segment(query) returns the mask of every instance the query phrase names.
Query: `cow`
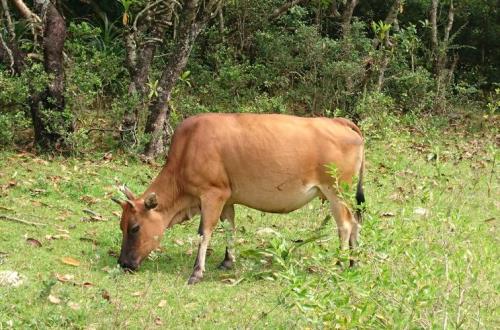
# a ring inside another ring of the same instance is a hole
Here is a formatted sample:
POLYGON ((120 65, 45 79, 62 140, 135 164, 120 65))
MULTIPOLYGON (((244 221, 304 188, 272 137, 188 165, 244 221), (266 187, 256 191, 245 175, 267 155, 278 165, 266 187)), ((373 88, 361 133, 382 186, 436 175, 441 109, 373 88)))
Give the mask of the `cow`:
POLYGON ((228 269, 233 266, 235 259, 233 239, 235 230, 235 216, 234 205, 239 204, 265 212, 286 213, 299 209, 317 196, 328 201, 337 226, 341 249, 355 248, 360 228, 361 228, 361 213, 357 211, 353 214, 338 192, 339 183, 350 183, 358 176, 356 198, 358 205, 365 202, 362 184, 364 164, 364 139, 359 128, 349 120, 342 118, 307 118, 277 114, 217 114, 213 113, 194 116, 184 120, 174 132, 166 163, 158 175, 142 195, 137 197, 127 188, 123 189, 127 200, 113 200, 122 206, 122 214, 120 223, 123 239, 118 263, 126 270, 136 270, 151 251, 158 247, 164 230, 201 213, 199 228, 200 241, 193 271, 187 284, 197 284, 203 277, 207 249, 214 229, 220 220, 229 222, 231 235, 229 234, 224 259, 219 267, 228 269), (338 173, 334 178, 327 168, 331 163, 338 173))

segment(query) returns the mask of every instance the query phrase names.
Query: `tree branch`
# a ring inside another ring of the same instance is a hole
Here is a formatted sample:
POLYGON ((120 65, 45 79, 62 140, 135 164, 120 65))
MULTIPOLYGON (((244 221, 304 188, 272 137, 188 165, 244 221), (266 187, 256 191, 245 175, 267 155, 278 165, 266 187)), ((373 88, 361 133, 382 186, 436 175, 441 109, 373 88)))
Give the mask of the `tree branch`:
POLYGON ((291 8, 296 5, 308 2, 310 0, 292 0, 287 2, 280 7, 275 9, 272 13, 269 18, 270 20, 274 20, 280 17, 284 14, 291 8))
POLYGON ((9 40, 11 41, 15 40, 16 35, 15 32, 14 23, 13 25, 12 19, 10 15, 10 11, 7 2, 7 0, 1 0, 1 2, 5 18, 7 22, 7 28, 9 35, 9 40))
POLYGON ((27 225, 35 226, 37 227, 41 226, 45 226, 48 224, 35 222, 28 221, 14 217, 13 217, 6 215, 0 214, 0 219, 3 219, 9 221, 20 223, 27 225))
POLYGON ((387 24, 393 25, 395 20, 396 20, 401 6, 402 0, 395 0, 388 13, 386 17, 384 22, 387 24))
POLYGON ((450 33, 452 29, 454 20, 454 11, 453 0, 452 0, 450 4, 449 10, 448 13, 448 20, 447 25, 444 32, 444 37, 443 42, 444 42, 446 46, 449 40, 450 33))
POLYGON ((10 65, 9 65, 11 73, 12 74, 14 75, 15 73, 15 64, 14 57, 12 53, 12 51, 8 46, 6 42, 4 41, 3 36, 0 32, 0 50, 4 51, 9 59, 10 65))
POLYGON ((23 1, 24 0, 11 0, 14 4, 21 15, 26 19, 32 23, 41 23, 41 21, 40 17, 33 12, 23 1))

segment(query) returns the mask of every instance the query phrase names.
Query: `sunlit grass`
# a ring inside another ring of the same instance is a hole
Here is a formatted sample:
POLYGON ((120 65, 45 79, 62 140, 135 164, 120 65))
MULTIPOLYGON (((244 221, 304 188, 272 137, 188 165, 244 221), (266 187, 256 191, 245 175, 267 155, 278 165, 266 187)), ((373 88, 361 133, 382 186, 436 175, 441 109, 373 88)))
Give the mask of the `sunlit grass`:
POLYGON ((328 207, 316 201, 302 209, 287 215, 272 215, 237 207, 237 248, 239 255, 234 271, 220 271, 215 267, 223 258, 224 236, 220 229, 215 234, 204 280, 197 286, 186 286, 196 252, 198 218, 166 233, 161 250, 152 255, 136 274, 124 274, 115 266, 121 238, 118 226, 117 207, 108 198, 118 194, 114 184, 124 181, 135 192, 143 191, 159 169, 118 156, 108 162, 97 153, 81 159, 68 158, 45 159, 32 155, 5 151, 0 153, 0 215, 48 225, 32 226, 0 218, 0 271, 18 271, 24 278, 24 283, 17 288, 0 286, 0 328, 108 328, 112 327, 147 328, 282 328, 305 327, 408 328, 494 328, 499 322, 498 216, 499 203, 497 170, 499 162, 494 137, 498 132, 494 125, 485 127, 433 128, 429 122, 419 122, 404 128, 395 121, 383 125, 367 127, 367 168, 366 185, 367 209, 358 252, 359 266, 353 269, 342 269, 335 264, 346 257, 338 253, 336 231, 331 222, 324 229, 318 229, 328 213, 328 207), (102 216, 104 221, 88 222, 84 209, 89 209, 102 216), (299 242, 319 234, 318 240, 287 251, 299 242), (71 257, 79 261, 79 267, 62 263, 62 257, 71 257), (37 239, 43 246, 36 247, 27 243, 26 238, 37 239), (73 276, 71 281, 63 282, 56 279, 66 274, 73 276), (261 228, 270 228, 279 234, 259 233, 261 228), (49 294, 60 299, 57 305, 48 301, 49 294))

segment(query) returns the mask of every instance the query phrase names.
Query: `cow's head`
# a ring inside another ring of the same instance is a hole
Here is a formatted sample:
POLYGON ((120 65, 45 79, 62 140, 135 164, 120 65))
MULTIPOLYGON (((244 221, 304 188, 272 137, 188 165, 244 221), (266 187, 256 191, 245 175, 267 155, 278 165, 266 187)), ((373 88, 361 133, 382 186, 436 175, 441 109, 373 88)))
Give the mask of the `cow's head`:
POLYGON ((134 270, 138 268, 140 264, 153 250, 159 246, 159 243, 164 230, 164 226, 161 214, 157 211, 158 205, 157 198, 155 193, 150 193, 144 198, 136 199, 131 191, 122 185, 121 191, 126 195, 126 200, 112 199, 116 202, 121 205, 123 211, 121 218, 120 226, 122 233, 122 243, 120 255, 118 261, 121 267, 127 270, 134 270))

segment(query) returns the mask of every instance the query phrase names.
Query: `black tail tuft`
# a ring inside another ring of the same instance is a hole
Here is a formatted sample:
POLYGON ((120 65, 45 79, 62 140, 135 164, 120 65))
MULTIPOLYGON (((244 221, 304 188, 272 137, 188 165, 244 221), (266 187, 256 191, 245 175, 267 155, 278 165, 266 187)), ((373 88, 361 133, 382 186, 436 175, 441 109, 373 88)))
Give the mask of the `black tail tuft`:
POLYGON ((361 180, 360 179, 357 186, 356 197, 357 204, 360 205, 364 203, 365 203, 365 198, 363 189, 361 180))
POLYGON ((357 204, 356 211, 356 216, 358 223, 362 223, 362 217, 363 209, 364 211, 363 205, 365 202, 365 198, 363 188, 363 179, 364 163, 364 159, 363 159, 360 170, 359 175, 357 186, 356 195, 356 200, 357 204))

